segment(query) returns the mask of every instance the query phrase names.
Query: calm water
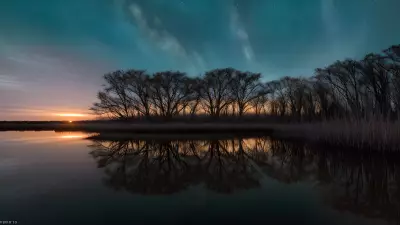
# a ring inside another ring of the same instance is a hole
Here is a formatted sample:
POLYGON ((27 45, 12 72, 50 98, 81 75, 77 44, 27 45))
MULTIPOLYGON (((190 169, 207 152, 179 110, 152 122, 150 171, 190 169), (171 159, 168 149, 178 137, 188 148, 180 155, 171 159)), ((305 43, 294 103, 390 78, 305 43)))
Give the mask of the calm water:
POLYGON ((399 219, 399 208, 400 196, 397 188, 400 183, 399 165, 394 157, 372 156, 367 155, 354 157, 347 152, 330 152, 311 148, 303 145, 262 138, 231 139, 223 140, 160 141, 150 140, 94 141, 83 139, 88 135, 81 133, 28 132, 0 132, 0 221, 9 220, 18 221, 18 224, 181 224, 361 224, 395 224, 399 219))

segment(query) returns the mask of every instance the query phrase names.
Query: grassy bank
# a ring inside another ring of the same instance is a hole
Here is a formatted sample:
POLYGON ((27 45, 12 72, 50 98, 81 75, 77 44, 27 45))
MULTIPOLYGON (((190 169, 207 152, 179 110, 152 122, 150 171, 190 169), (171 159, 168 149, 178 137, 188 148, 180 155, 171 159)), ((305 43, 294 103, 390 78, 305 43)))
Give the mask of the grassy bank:
POLYGON ((259 132, 267 135, 272 132, 268 124, 252 123, 250 124, 246 123, 207 123, 199 124, 177 123, 164 123, 156 124, 152 123, 146 124, 142 123, 138 124, 132 123, 115 123, 111 122, 107 123, 95 123, 97 122, 90 123, 86 122, 82 123, 77 122, 71 123, 54 123, 51 122, 47 123, 0 123, 0 131, 77 131, 101 133, 109 133, 113 132, 120 133, 149 133, 156 134, 189 133, 236 133, 259 132))
POLYGON ((185 141, 189 140, 202 141, 200 140, 209 141, 216 141, 237 139, 241 139, 261 137, 265 137, 272 134, 269 132, 234 132, 224 131, 226 132, 210 133, 201 133, 197 132, 187 133, 141 133, 115 133, 109 132, 96 134, 88 137, 87 139, 91 140, 110 141, 130 141, 134 140, 149 141, 185 141))
POLYGON ((335 120, 330 121, 311 123, 288 124, 272 125, 271 127, 274 131, 275 136, 283 138, 288 138, 305 139, 312 142, 334 147, 364 150, 385 151, 400 151, 400 122, 382 121, 377 120, 373 121, 355 120, 335 120))

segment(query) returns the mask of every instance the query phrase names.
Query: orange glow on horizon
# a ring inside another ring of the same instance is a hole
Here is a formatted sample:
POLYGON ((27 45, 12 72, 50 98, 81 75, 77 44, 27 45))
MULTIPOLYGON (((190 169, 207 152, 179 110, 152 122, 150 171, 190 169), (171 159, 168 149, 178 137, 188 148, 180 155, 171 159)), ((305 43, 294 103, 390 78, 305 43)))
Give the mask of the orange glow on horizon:
POLYGON ((63 113, 59 114, 55 114, 58 116, 63 117, 86 117, 90 116, 86 114, 72 113, 63 113))
POLYGON ((60 138, 65 139, 81 138, 85 138, 87 136, 83 135, 62 135, 64 136, 60 136, 60 138))

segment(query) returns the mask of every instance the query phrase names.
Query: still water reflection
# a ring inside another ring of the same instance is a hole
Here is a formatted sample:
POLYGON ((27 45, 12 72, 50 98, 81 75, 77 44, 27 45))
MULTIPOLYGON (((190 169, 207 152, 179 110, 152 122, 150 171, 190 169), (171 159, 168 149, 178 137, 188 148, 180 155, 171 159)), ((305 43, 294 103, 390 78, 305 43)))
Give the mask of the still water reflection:
POLYGON ((21 133, 8 132, 0 134, 0 220, 17 220, 21 224, 153 224, 162 222, 170 224, 251 224, 269 223, 276 224, 396 224, 399 220, 400 198, 398 187, 400 182, 398 157, 377 154, 356 154, 344 151, 319 149, 300 143, 287 142, 266 137, 248 138, 229 138, 209 140, 120 140, 116 141, 83 139, 89 135, 81 133, 28 132, 21 133))

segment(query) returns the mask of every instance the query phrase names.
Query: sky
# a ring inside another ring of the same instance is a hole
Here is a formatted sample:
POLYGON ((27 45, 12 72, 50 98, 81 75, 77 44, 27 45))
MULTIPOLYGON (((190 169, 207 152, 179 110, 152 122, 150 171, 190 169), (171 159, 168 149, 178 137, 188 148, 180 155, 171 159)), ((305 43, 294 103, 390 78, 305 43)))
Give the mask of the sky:
POLYGON ((191 76, 197 76, 210 69, 228 67, 262 73, 264 80, 278 79, 283 76, 312 76, 315 68, 327 66, 337 60, 348 58, 360 58, 367 53, 379 51, 395 44, 400 44, 400 25, 398 15, 400 0, 67 0, 0 0, 0 120, 76 120, 89 118, 91 104, 96 101, 96 93, 101 89, 103 74, 119 69, 144 69, 150 72, 165 70, 180 70, 191 76))

